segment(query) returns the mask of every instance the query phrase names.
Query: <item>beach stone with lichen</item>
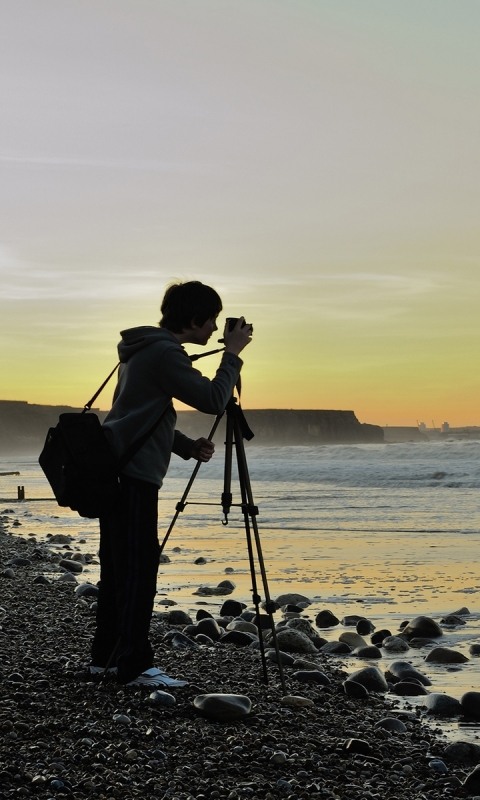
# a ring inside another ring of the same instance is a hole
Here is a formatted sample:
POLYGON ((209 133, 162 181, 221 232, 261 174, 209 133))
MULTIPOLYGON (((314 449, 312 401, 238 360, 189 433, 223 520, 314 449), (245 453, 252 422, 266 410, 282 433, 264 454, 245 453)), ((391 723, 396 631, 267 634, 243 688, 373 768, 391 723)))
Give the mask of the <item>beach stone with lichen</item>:
POLYGON ((309 637, 302 632, 291 628, 286 627, 279 630, 276 635, 279 648, 287 652, 312 653, 318 653, 317 649, 309 637))

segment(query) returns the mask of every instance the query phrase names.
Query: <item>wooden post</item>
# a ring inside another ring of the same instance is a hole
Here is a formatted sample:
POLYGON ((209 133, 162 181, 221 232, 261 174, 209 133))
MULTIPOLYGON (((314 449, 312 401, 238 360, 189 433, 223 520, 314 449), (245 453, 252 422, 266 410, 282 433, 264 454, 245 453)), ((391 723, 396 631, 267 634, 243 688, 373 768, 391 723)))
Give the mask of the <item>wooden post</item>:
POLYGON ((17 492, 18 500, 21 501, 25 500, 25 491, 24 486, 17 486, 17 492))

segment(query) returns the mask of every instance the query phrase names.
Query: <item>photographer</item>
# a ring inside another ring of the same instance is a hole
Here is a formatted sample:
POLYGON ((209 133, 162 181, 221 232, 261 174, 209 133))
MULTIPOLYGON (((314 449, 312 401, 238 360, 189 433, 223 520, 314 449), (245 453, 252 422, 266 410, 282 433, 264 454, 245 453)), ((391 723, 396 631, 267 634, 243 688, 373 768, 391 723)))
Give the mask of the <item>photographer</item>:
POLYGON ((194 368, 182 345, 189 343, 204 346, 217 329, 216 320, 223 306, 216 290, 197 281, 171 285, 166 291, 161 307, 162 317, 159 328, 144 326, 123 331, 118 350, 121 364, 112 407, 105 420, 104 427, 115 452, 120 457, 135 439, 153 428, 160 421, 141 448, 128 463, 122 472, 120 501, 114 512, 100 519, 100 555, 101 579, 97 613, 97 625, 92 648, 90 674, 100 673, 108 665, 118 671, 118 681, 129 685, 164 686, 182 686, 185 682, 176 680, 153 666, 153 652, 148 636, 156 587, 159 552, 157 532, 158 492, 168 468, 172 451, 185 459, 193 458, 203 462, 209 461, 214 451, 214 444, 203 437, 195 441, 175 430, 176 414, 172 404, 172 397, 207 414, 221 414, 233 392, 242 364, 239 354, 251 340, 252 328, 240 318, 231 332, 224 331, 225 350, 213 381, 205 377, 194 368))

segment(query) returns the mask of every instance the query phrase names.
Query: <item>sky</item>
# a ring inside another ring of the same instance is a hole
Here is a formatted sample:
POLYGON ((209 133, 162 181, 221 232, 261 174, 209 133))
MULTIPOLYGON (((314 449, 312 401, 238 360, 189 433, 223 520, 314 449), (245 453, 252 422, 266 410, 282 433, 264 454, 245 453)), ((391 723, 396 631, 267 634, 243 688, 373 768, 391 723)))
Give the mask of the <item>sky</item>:
MULTIPOLYGON (((384 425, 479 424, 480 186, 479 182, 480 84, 480 4, 475 0, 112 0, 3 0, 0 10, 0 302, 0 399, 25 400, 31 403, 83 405, 115 363, 119 330, 138 325, 157 325, 163 289, 174 280, 198 279, 213 285, 221 294, 227 316, 245 316, 254 326, 253 342, 244 353, 243 404, 245 408, 353 409, 360 421, 384 425)), ((218 356, 198 363, 205 374, 214 375, 218 356)), ((112 392, 106 391, 99 406, 108 408, 112 392)))

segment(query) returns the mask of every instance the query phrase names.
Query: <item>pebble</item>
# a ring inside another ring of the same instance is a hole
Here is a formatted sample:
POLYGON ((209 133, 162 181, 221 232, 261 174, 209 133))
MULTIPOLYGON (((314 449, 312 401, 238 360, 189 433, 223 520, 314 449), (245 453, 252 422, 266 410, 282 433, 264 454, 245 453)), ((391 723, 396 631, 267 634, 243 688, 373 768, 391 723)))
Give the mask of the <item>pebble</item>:
POLYGON ((448 768, 446 764, 442 760, 438 759, 434 759, 428 762, 429 767, 434 773, 441 774, 448 774, 448 768))
POLYGON ((343 686, 344 692, 347 696, 357 698, 365 698, 369 696, 369 692, 364 685, 353 680, 349 679, 343 682, 343 686))
POLYGON ((333 627, 339 624, 339 620, 330 610, 326 609, 317 614, 315 620, 315 625, 319 628, 326 628, 333 627))
POLYGON ((15 578, 15 574, 14 570, 10 567, 9 567, 5 569, 4 569, 2 573, 1 572, 2 577, 12 579, 10 578, 15 578))
POLYGON ((408 623, 407 623, 403 629, 403 633, 408 639, 417 638, 438 638, 443 636, 443 633, 439 625, 433 619, 426 616, 418 616, 408 623))
POLYGON ((295 593, 286 593, 277 597, 275 601, 279 609, 283 606, 291 604, 296 605, 305 602, 306 606, 310 606, 312 602, 309 598, 301 594, 295 593))
POLYGON ((361 684, 369 691, 380 692, 384 692, 388 691, 388 685, 382 672, 376 666, 370 666, 359 670, 351 674, 347 680, 351 680, 361 684))
POLYGON ((365 618, 362 618, 358 620, 356 627, 356 632, 360 635, 364 636, 374 632, 375 626, 371 621, 365 618))
MULTIPOLYGON (((291 654, 284 652, 280 650, 279 653, 280 660, 283 665, 291 666, 296 664, 296 660, 291 654)), ((277 654, 275 649, 270 649, 266 651, 266 657, 271 661, 278 664, 277 654)))
POLYGON ((283 628, 277 632, 277 640, 279 648, 288 652, 313 653, 318 653, 317 649, 309 637, 303 633, 292 628, 283 628))
POLYGON ((321 652, 328 654, 338 655, 352 653, 352 648, 346 642, 334 641, 332 642, 327 642, 321 646, 321 652))
POLYGON ((364 638, 355 632, 351 631, 344 631, 339 636, 339 641, 348 644, 351 648, 366 647, 368 646, 364 638))
POLYGON ((313 707, 315 704, 311 699, 296 695, 286 695, 281 698, 280 705, 285 706, 299 708, 313 707))
POLYGON ((382 643, 386 638, 392 636, 391 632, 387 629, 381 629, 381 630, 374 632, 370 638, 371 643, 378 646, 382 645, 382 643))
POLYGON ((207 563, 206 559, 203 557, 198 557, 198 558, 194 560, 194 564, 199 565, 203 565, 207 563))
POLYGON ((229 599, 224 601, 221 607, 220 612, 220 616, 231 616, 236 617, 240 615, 246 606, 242 603, 233 599, 229 599))
POLYGON ((11 559, 9 563, 12 565, 17 566, 31 566, 32 563, 30 559, 21 557, 16 557, 11 559))
POLYGON ((386 677, 393 682, 406 679, 414 678, 425 686, 431 685, 430 679, 418 670, 413 667, 408 661, 394 661, 389 666, 386 673, 386 677))
POLYGON ((178 609, 174 609, 168 612, 167 620, 169 625, 192 625, 192 620, 189 614, 182 610, 178 609))
POLYGON ((116 724, 120 725, 129 726, 131 723, 131 719, 130 717, 126 715, 121 713, 118 713, 113 715, 113 720, 116 724))
POLYGON ((67 572, 79 574, 84 570, 82 564, 72 559, 61 559, 58 565, 68 571, 67 572))
POLYGON ((458 700, 445 694, 433 692, 426 697, 424 701, 424 706, 429 714, 440 717, 446 717, 446 718, 458 715, 462 713, 462 706, 458 700))
POLYGON ((281 765, 285 764, 287 760, 287 756, 284 752, 280 751, 275 751, 269 759, 270 763, 277 765, 281 765))
POLYGON ((160 690, 156 690, 151 693, 147 699, 147 702, 152 705, 163 706, 170 707, 168 706, 173 706, 177 703, 175 697, 167 692, 160 690))
POLYGON ((318 670, 303 670, 294 672, 292 677, 296 680, 302 683, 312 683, 325 686, 329 686, 331 682, 329 678, 325 674, 318 670))
POLYGON ((396 636, 386 636, 381 642, 381 646, 388 652, 394 653, 405 652, 409 650, 410 646, 408 642, 404 639, 400 637, 396 636))
POLYGON ((470 660, 467 657, 458 651, 443 647, 435 647, 429 652, 425 658, 425 662, 432 662, 444 664, 461 664, 470 660))
POLYGON ((473 691, 469 691, 462 696, 460 700, 461 705, 465 715, 472 717, 476 719, 480 719, 480 692, 473 691))
POLYGON ((354 655, 356 655, 360 658, 367 659, 375 659, 382 658, 382 654, 379 648, 374 645, 366 645, 355 648, 354 655))
POLYGON ((225 644, 230 643, 240 647, 247 647, 252 644, 252 642, 258 641, 257 637, 253 634, 244 631, 236 630, 232 630, 225 633, 222 637, 220 641, 225 644))
POLYGON ((375 725, 376 728, 381 728, 389 731, 393 731, 401 733, 406 733, 407 729, 404 723, 400 719, 393 717, 387 717, 378 721, 375 725))
POLYGON ((237 720, 249 715, 252 707, 251 699, 244 695, 212 693, 208 694, 199 695, 193 700, 194 707, 204 715, 212 719, 223 722, 237 720))
POLYGON ((72 583, 77 584, 77 582, 75 576, 70 572, 66 572, 62 574, 61 574, 57 580, 57 583, 72 583))
POLYGON ((84 583, 77 586, 75 590, 75 594, 79 597, 98 597, 99 593, 99 587, 88 583, 84 583))
POLYGON ((39 575, 34 578, 33 582, 34 584, 45 585, 50 585, 51 581, 43 575, 39 575))

